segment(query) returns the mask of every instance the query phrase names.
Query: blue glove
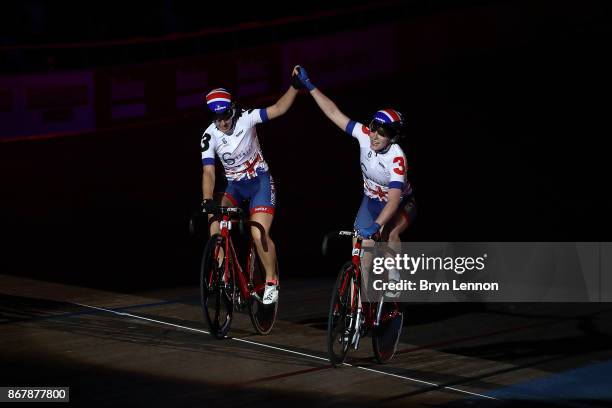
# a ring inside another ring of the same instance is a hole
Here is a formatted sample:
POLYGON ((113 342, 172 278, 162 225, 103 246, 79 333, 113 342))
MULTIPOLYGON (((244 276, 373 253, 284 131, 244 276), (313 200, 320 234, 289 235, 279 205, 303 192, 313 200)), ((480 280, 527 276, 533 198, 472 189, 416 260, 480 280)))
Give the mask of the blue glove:
POLYGON ((373 224, 366 228, 358 229, 358 231, 357 231, 359 235, 365 238, 370 238, 377 233, 381 226, 377 223, 373 223, 373 224))
POLYGON ((298 78, 303 85, 310 91, 316 89, 316 85, 315 87, 310 80, 306 71, 303 67, 299 67, 297 68, 298 72, 298 78))

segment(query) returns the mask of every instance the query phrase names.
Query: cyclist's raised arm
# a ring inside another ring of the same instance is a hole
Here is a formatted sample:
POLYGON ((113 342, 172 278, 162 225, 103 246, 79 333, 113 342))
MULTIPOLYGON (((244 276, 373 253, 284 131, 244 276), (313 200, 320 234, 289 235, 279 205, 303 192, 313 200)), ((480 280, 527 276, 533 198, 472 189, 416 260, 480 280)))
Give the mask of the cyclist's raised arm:
POLYGON ((304 68, 297 66, 297 75, 301 82, 308 90, 315 100, 317 104, 327 117, 335 124, 345 132, 350 121, 350 119, 341 111, 340 111, 334 102, 322 92, 312 84, 304 68))
POLYGON ((275 104, 270 106, 266 108, 267 119, 271 120, 283 115, 292 105, 298 92, 298 91, 294 86, 290 86, 283 96, 281 96, 275 104))
POLYGON ((310 92, 317 104, 329 119, 341 129, 345 132, 350 119, 343 112, 339 110, 335 103, 318 89, 316 88, 310 92))

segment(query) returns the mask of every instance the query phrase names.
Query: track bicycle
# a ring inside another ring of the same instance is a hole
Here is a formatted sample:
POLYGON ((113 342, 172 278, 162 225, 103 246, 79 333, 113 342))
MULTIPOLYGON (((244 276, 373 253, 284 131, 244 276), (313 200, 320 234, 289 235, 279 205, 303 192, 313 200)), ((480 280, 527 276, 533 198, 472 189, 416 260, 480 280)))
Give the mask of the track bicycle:
POLYGON ((246 250, 245 268, 241 264, 232 237, 232 230, 238 227, 239 231, 244 231, 244 226, 260 229, 263 250, 267 251, 267 244, 263 227, 259 223, 243 219, 243 210, 238 207, 224 207, 213 204, 202 205, 201 215, 213 215, 208 222, 209 231, 212 223, 218 220, 220 227, 220 232, 212 235, 208 240, 203 252, 200 273, 200 291, 203 314, 211 335, 217 338, 225 338, 231 326, 234 311, 241 311, 247 308, 255 331, 259 334, 270 334, 276 319, 278 302, 268 305, 262 304, 266 281, 265 270, 257 254, 255 245, 250 233, 246 250))
POLYGON ((323 243, 323 252, 327 252, 327 241, 330 236, 341 236, 354 238, 351 261, 344 264, 340 270, 333 289, 329 311, 326 342, 330 361, 335 367, 343 364, 351 347, 357 350, 361 339, 370 331, 372 332, 372 344, 376 360, 380 363, 388 362, 394 356, 403 325, 403 315, 397 302, 385 301, 384 294, 375 302, 363 301, 361 294, 362 276, 361 259, 364 253, 362 246, 363 237, 359 236, 356 231, 340 231, 326 236, 323 243))

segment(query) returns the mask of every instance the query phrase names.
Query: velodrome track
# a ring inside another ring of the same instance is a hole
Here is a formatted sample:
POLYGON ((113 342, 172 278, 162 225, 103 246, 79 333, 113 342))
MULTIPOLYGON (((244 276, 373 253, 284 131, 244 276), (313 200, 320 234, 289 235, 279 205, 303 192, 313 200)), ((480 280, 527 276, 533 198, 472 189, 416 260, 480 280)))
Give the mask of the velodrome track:
POLYGON ((319 406, 458 406, 471 405, 502 406, 515 402, 546 406, 602 406, 611 402, 612 306, 604 304, 407 305, 405 323, 398 354, 390 364, 381 365, 374 363, 369 336, 363 340, 359 351, 349 354, 348 366, 334 370, 326 360, 325 329, 328 301, 334 277, 283 280, 278 321, 271 336, 255 336, 247 314, 237 314, 228 339, 218 340, 208 335, 201 315, 197 286, 128 294, 2 275, 0 279, 0 338, 1 384, 5 386, 71 386, 71 402, 84 406, 250 406, 255 405, 278 406, 298 405, 319 406))

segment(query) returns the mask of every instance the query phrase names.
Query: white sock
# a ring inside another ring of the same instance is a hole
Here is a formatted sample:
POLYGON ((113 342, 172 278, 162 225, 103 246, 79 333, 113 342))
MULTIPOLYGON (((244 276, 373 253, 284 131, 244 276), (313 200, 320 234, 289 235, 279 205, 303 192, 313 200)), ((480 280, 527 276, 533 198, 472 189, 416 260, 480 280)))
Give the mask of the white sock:
POLYGON ((396 268, 392 268, 388 270, 388 281, 395 281, 399 282, 400 280, 400 276, 399 272, 396 268))

